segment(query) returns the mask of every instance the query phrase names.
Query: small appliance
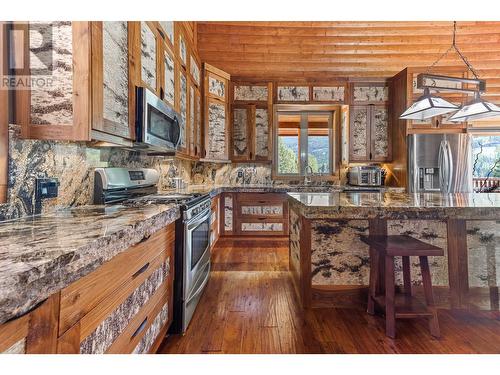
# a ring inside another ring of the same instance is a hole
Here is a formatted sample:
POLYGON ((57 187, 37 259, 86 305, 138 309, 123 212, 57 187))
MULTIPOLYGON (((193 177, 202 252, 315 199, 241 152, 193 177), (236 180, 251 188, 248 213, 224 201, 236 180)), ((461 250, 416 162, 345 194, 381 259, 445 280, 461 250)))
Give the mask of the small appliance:
POLYGON ((348 168, 348 184, 355 186, 381 186, 382 184, 383 169, 378 166, 354 166, 348 168))

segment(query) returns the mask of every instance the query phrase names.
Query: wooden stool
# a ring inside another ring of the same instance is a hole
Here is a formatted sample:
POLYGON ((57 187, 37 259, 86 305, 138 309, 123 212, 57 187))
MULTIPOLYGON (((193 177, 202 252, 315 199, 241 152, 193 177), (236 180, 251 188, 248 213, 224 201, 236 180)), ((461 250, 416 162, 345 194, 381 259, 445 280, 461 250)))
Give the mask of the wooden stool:
POLYGON ((421 241, 406 235, 384 235, 380 236, 361 236, 361 240, 370 246, 370 273, 368 303, 367 313, 373 315, 375 311, 375 302, 385 309, 386 319, 386 335, 394 339, 396 333, 395 318, 428 318, 431 336, 439 337, 440 335, 437 313, 434 303, 431 279, 427 256, 444 256, 443 249, 421 241), (413 305, 411 285, 410 256, 419 256, 426 306, 422 309, 416 309, 413 305), (395 287, 394 256, 402 256, 405 301, 407 306, 395 306, 395 287), (383 285, 385 280, 385 296, 383 285))

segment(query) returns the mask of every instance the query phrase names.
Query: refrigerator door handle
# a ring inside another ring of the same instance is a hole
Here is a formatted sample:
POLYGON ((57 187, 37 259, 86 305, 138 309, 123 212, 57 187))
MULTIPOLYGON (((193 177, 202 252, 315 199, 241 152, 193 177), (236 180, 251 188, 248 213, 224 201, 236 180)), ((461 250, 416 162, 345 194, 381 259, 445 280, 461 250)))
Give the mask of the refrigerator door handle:
POLYGON ((453 167, 454 169, 453 162, 453 156, 449 142, 447 140, 446 147, 446 152, 447 150, 446 156, 447 162, 446 160, 447 174, 447 192, 450 192, 451 190, 452 185, 453 181, 453 167))
POLYGON ((442 192, 444 188, 444 171, 445 167, 444 162, 444 141, 442 141, 439 147, 438 162, 439 174, 438 172, 439 183, 439 187, 442 192))

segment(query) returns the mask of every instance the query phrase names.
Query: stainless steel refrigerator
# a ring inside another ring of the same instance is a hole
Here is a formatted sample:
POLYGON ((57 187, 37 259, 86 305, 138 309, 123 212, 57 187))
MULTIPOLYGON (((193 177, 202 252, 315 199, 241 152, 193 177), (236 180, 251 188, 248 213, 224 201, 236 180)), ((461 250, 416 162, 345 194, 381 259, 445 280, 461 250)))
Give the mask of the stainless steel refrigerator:
POLYGON ((463 134, 416 134, 408 135, 408 190, 411 192, 441 192, 445 193, 466 192, 464 193, 473 192, 472 177, 473 172, 472 161, 472 144, 470 135, 461 133, 463 134))

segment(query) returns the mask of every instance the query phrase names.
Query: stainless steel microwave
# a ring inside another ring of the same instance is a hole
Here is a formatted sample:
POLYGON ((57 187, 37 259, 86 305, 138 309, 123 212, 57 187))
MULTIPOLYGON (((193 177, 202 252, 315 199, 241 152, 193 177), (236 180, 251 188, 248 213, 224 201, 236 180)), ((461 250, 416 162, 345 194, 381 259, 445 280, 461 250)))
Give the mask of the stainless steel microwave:
POLYGON ((172 109, 150 90, 143 87, 137 87, 137 92, 136 101, 137 105, 136 110, 136 141, 134 144, 134 148, 142 149, 148 152, 167 154, 174 154, 181 139, 181 128, 179 122, 180 115, 172 109))

